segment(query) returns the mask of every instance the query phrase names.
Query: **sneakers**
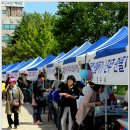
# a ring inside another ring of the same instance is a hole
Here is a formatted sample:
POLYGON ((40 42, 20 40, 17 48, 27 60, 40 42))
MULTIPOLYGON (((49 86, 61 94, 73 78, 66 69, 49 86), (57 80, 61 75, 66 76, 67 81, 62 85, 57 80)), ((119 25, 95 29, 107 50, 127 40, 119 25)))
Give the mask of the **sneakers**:
POLYGON ((14 126, 14 129, 17 129, 17 126, 14 126))
POLYGON ((10 130, 8 129, 12 129, 12 126, 9 126, 7 129, 10 130))
POLYGON ((35 122, 32 123, 35 125, 42 125, 43 123, 39 120, 35 122))
POLYGON ((38 120, 37 125, 42 125, 43 123, 39 121, 38 120))
POLYGON ((36 121, 35 121, 31 124, 36 125, 36 121))

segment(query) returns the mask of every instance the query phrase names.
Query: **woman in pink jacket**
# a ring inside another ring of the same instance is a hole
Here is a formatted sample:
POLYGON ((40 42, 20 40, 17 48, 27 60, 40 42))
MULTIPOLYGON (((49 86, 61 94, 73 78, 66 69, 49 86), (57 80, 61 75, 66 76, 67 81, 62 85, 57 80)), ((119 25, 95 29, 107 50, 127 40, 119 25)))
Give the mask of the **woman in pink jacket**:
MULTIPOLYGON (((85 125, 84 126, 84 130, 94 130, 94 125, 93 121, 94 117, 94 107, 96 106, 100 106, 104 104, 98 100, 100 99, 98 99, 99 97, 97 99, 97 95, 99 95, 99 93, 103 92, 104 88, 105 87, 98 85, 93 84, 95 83, 90 82, 89 84, 91 85, 86 87, 88 87, 88 91, 84 97, 82 104, 80 106, 76 115, 76 121, 80 127, 81 124, 85 125)), ((81 128, 79 129, 81 130, 81 128)))

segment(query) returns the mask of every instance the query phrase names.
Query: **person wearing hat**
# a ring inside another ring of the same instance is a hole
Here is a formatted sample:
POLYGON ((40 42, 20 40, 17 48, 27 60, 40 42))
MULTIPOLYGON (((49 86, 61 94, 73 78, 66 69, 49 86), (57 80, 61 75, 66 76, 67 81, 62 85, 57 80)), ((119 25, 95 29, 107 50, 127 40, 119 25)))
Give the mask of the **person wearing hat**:
POLYGON ((12 104, 14 100, 14 99, 19 101, 20 103, 18 104, 22 104, 23 103, 23 99, 24 97, 22 92, 20 88, 16 85, 16 81, 15 78, 10 78, 9 80, 9 84, 7 86, 5 90, 5 93, 7 97, 6 104, 6 109, 5 111, 7 115, 7 118, 9 126, 8 128, 10 129, 12 128, 12 124, 14 124, 14 128, 16 129, 19 124, 19 114, 21 111, 21 106, 17 107, 14 107, 12 104), (14 113, 14 122, 11 117, 12 113, 14 113))

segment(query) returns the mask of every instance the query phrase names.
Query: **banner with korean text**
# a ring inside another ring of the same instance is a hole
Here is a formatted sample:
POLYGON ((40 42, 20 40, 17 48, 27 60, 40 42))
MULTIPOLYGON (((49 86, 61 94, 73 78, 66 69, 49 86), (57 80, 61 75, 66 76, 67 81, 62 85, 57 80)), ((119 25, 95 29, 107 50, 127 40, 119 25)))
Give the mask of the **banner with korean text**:
POLYGON ((31 81, 36 81, 38 77, 38 71, 28 71, 26 72, 28 75, 27 79, 31 81))
POLYGON ((92 83, 93 82, 97 84, 115 85, 128 85, 128 53, 126 52, 118 54, 117 54, 101 58, 97 59, 93 59, 89 62, 91 69, 93 73, 92 83))
POLYGON ((69 75, 73 75, 76 79, 78 81, 80 81, 81 80, 80 75, 80 73, 81 69, 79 64, 77 63, 79 62, 75 62, 71 63, 65 64, 61 66, 61 70, 63 75, 63 79, 66 80, 69 75))

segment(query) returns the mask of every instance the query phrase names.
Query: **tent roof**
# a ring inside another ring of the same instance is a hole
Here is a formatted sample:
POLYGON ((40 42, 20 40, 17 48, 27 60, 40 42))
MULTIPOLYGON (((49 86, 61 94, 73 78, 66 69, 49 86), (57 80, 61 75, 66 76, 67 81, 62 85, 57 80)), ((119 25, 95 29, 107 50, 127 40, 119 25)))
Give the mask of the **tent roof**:
POLYGON ((55 59, 48 64, 47 63, 47 68, 52 67, 53 67, 53 63, 59 59, 61 57, 65 55, 64 51, 63 53, 62 51, 55 59))
POLYGON ((86 42, 82 45, 76 50, 72 53, 64 58, 58 61, 59 62, 63 61, 69 58, 74 57, 78 55, 86 50, 92 46, 92 44, 88 41, 86 42))
POLYGON ((56 58, 56 56, 50 55, 47 57, 41 62, 36 66, 33 68, 28 69, 28 71, 34 71, 41 67, 42 67, 47 64, 49 63, 56 58))
POLYGON ((79 48, 76 46, 75 47, 71 49, 71 50, 61 57, 56 60, 55 62, 58 62, 71 54, 79 48))
POLYGON ((3 65, 2 67, 2 71, 3 70, 9 66, 9 64, 5 65, 3 65))
POLYGON ((15 69, 11 71, 13 72, 18 72, 19 70, 20 69, 31 63, 33 60, 34 59, 29 59, 28 61, 24 62, 18 67, 15 69))
MULTIPOLYGON (((93 44, 88 48, 87 48, 83 51, 76 56, 78 56, 84 54, 85 54, 89 51, 93 50, 94 49, 105 42, 106 41, 109 39, 105 36, 100 37, 94 44, 93 44)), ((70 58, 69 58, 65 60, 64 60, 63 64, 72 63, 72 62, 76 62, 76 57, 72 57, 70 58)))
POLYGON ((7 73, 5 72, 9 71, 14 68, 20 64, 19 62, 14 63, 16 64, 12 64, 8 67, 2 71, 2 74, 7 73))
POLYGON ((85 54, 88 52, 92 51, 93 50, 104 43, 105 42, 109 39, 109 38, 105 36, 101 36, 97 41, 92 44, 92 46, 80 54, 80 55, 85 54))
POLYGON ((43 57, 42 59, 39 55, 37 58, 27 65, 23 67, 20 69, 19 68, 20 72, 22 70, 26 70, 32 66, 36 64, 41 63, 43 61, 43 57))
POLYGON ((91 52, 88 53, 88 57, 89 56, 93 55, 95 58, 95 55, 97 59, 98 58, 111 55, 117 54, 123 52, 127 51, 126 50, 126 48, 128 44, 128 28, 125 26, 123 27, 114 35, 108 40, 104 43, 95 49, 91 52))

